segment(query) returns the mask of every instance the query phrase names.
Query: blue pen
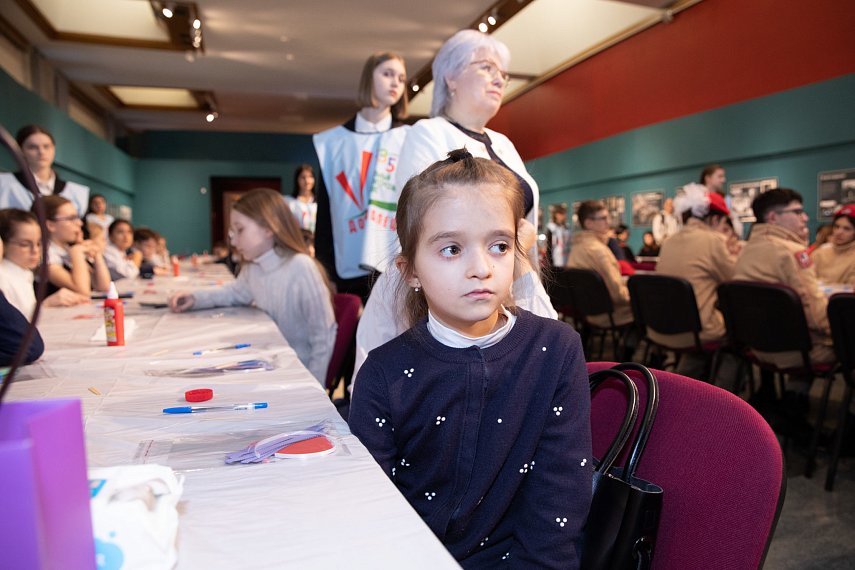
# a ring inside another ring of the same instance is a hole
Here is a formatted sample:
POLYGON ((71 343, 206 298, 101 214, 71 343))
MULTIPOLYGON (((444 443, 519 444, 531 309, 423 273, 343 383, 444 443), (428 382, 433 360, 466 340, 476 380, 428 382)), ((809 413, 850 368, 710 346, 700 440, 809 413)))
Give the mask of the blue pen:
POLYGON ((248 410, 263 409, 268 407, 268 402, 258 402, 256 403, 237 404, 218 406, 184 406, 167 408, 163 409, 163 413, 170 414, 196 413, 201 412, 227 410, 248 410))
POLYGON ((249 343, 239 343, 234 345, 229 345, 222 347, 217 348, 198 351, 193 352, 193 356, 198 356, 206 354, 224 351, 229 350, 237 350, 249 347, 252 345, 249 343))

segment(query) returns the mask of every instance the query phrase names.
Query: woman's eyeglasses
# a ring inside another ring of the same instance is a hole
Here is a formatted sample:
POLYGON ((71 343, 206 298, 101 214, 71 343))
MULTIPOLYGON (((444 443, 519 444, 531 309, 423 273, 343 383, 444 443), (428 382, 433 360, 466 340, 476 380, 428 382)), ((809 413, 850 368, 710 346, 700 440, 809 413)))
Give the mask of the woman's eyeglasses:
POLYGON ((477 60, 470 63, 470 65, 475 65, 479 71, 490 77, 491 79, 497 77, 501 79, 503 87, 508 85, 510 78, 509 73, 503 70, 490 60, 477 60))

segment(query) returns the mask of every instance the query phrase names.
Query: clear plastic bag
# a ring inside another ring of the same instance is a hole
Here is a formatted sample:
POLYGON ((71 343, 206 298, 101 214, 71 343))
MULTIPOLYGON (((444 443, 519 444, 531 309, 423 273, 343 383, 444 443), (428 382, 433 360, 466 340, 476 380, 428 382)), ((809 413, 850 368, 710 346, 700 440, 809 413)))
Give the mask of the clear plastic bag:
MULTIPOLYGON (((295 460, 287 458, 278 458, 273 455, 284 445, 272 445, 275 437, 281 439, 285 436, 294 436, 288 441, 293 444, 304 438, 323 436, 331 443, 331 450, 319 455, 328 456, 350 456, 351 452, 331 420, 279 424, 268 428, 205 435, 181 436, 170 439, 141 441, 132 462, 136 464, 156 463, 166 465, 179 472, 184 472, 227 467, 252 463, 264 463, 295 460), (240 454, 246 454, 245 458, 253 461, 227 463, 226 457, 236 458, 240 454)), ((315 456, 308 454, 300 457, 305 459, 314 460, 315 456)))
POLYGON ((145 370, 146 376, 169 377, 207 377, 238 373, 261 372, 273 370, 275 366, 267 360, 259 359, 250 359, 252 360, 233 361, 213 366, 196 367, 179 369, 155 370, 145 370))

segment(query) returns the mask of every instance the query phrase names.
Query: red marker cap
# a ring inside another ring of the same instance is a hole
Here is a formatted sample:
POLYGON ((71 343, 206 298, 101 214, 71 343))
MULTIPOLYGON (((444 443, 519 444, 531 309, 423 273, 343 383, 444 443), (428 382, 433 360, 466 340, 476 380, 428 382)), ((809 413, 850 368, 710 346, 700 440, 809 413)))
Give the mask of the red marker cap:
POLYGON ((191 402, 202 402, 210 400, 213 398, 213 390, 208 388, 204 388, 202 389, 196 389, 185 392, 185 397, 186 401, 191 402))

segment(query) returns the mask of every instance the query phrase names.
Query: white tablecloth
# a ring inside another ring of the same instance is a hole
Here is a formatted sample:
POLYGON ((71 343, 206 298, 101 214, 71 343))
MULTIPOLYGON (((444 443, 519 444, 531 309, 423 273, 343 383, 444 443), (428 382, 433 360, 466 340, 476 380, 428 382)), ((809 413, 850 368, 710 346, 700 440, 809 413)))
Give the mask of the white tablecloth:
POLYGON ((231 279, 222 266, 203 266, 198 272, 184 266, 184 277, 159 277, 150 282, 117 283, 120 291, 135 290, 135 298, 125 302, 125 318, 135 320, 136 328, 124 347, 108 347, 90 339, 104 321, 99 304, 65 309, 44 309, 39 328, 47 346, 43 359, 19 371, 18 380, 10 389, 9 399, 76 398, 82 400, 89 467, 149 462, 166 463, 187 477, 180 507, 179 568, 373 568, 459 568, 457 564, 383 473, 337 413, 319 383, 310 376, 267 315, 257 309, 232 307, 174 315, 166 309, 144 309, 138 302, 164 300, 171 291, 217 285, 231 279), (224 452, 237 450, 259 437, 302 428, 325 420, 338 437, 339 448, 336 454, 304 460, 283 460, 257 465, 224 465, 224 452), (199 378, 157 377, 145 372, 177 369, 253 358, 265 359, 275 364, 275 370, 199 378), (216 398, 206 404, 269 402, 268 409, 167 415, 161 409, 185 404, 184 391, 199 387, 212 387, 216 398), (191 352, 238 343, 252 343, 250 348, 194 357, 191 352))

